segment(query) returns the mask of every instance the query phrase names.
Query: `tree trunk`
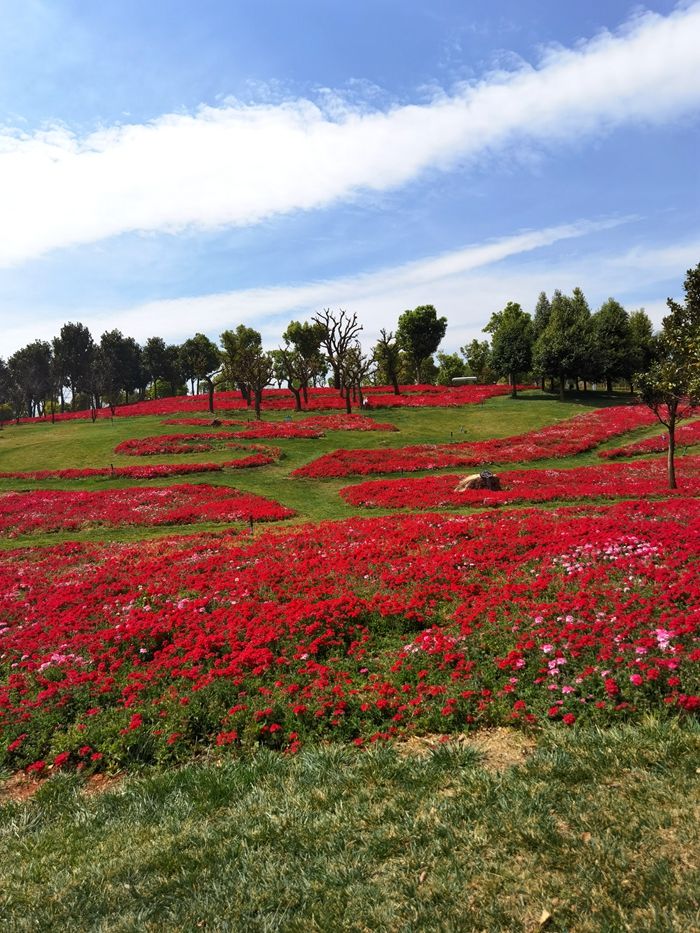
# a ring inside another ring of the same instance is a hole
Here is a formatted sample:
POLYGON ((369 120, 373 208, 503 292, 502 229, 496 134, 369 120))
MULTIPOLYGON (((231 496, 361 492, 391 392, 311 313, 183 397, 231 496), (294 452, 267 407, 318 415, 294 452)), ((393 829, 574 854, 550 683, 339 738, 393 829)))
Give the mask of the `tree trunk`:
POLYGON ((559 381, 559 395, 560 401, 565 401, 565 374, 562 372, 560 372, 559 381))
POLYGON ((613 389, 612 386, 612 380, 610 376, 609 375, 606 379, 606 390, 608 394, 612 394, 613 389))
POLYGON ((351 396, 349 391, 346 391, 345 396, 345 409, 347 414, 350 414, 352 410, 351 396))
POLYGON ((214 414, 214 386, 213 382, 209 379, 208 386, 208 407, 209 413, 214 414))
POLYGON ((677 485, 675 470, 675 418, 672 418, 667 426, 669 436, 667 460, 667 465, 669 488, 676 489, 677 485))
POLYGON ((65 413, 65 399, 63 387, 61 387, 60 390, 60 407, 61 413, 65 413))
POLYGON ((391 373, 391 379, 393 387, 393 391, 395 395, 400 395, 400 389, 396 373, 391 373))
POLYGON ((308 405, 308 384, 304 382, 303 388, 304 405, 308 405))
POLYGON ((295 412, 302 412, 301 397, 301 388, 296 388, 291 385, 288 386, 290 390, 294 396, 295 402, 295 412))
POLYGON ((511 398, 517 398, 517 383, 516 374, 511 373, 509 377, 511 386, 511 398))
POLYGON ((261 404, 262 390, 257 390, 257 388, 254 392, 254 399, 255 419, 259 421, 261 418, 261 404))
POLYGON ((542 376, 541 379, 541 391, 545 392, 545 388, 546 380, 545 376, 542 376))

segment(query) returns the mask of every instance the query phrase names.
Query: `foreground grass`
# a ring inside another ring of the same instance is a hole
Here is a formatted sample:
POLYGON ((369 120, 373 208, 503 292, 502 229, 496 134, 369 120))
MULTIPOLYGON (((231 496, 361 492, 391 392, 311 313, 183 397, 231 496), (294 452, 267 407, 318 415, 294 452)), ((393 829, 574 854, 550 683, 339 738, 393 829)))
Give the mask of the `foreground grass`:
POLYGON ((408 756, 392 746, 363 752, 338 746, 307 749, 293 759, 264 753, 247 760, 192 765, 173 773, 131 778, 98 797, 83 794, 77 777, 53 778, 31 801, 0 807, 0 925, 9 930, 359 930, 536 930, 544 910, 552 915, 548 931, 688 931, 700 925, 697 772, 700 762, 700 730, 691 724, 650 722, 611 730, 548 730, 523 765, 494 772, 469 745, 443 745, 422 756, 408 756))

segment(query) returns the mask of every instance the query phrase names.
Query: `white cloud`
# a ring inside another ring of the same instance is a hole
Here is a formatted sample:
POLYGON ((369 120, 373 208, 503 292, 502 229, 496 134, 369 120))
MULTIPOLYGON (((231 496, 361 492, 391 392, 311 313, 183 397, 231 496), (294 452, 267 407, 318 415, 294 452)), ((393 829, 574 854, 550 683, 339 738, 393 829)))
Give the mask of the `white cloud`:
POLYGON ((449 169, 458 160, 473 160, 518 141, 563 142, 632 122, 664 122, 700 106, 700 3, 663 17, 649 12, 636 18, 617 34, 605 33, 572 49, 549 49, 536 66, 523 66, 512 72, 492 74, 423 105, 398 106, 384 111, 332 101, 330 109, 304 99, 250 106, 229 102, 219 107, 203 107, 194 114, 167 114, 145 125, 117 125, 82 136, 61 125, 34 132, 0 130, 0 266, 12 265, 60 247, 91 242, 129 231, 167 231, 251 224, 284 212, 319 208, 364 191, 380 191, 403 185, 429 168, 449 169))
MULTIPOLYGON (((160 335, 170 342, 179 342, 199 330, 216 340, 222 330, 244 323, 261 331, 266 348, 280 344, 282 332, 291 319, 307 319, 323 306, 344 307, 356 313, 364 326, 362 344, 369 348, 382 328, 395 329, 397 317, 404 309, 431 302, 449 319, 446 346, 453 350, 481 332, 491 313, 514 299, 531 311, 541 290, 570 292, 577 284, 583 287, 593 309, 612 294, 632 309, 644 304, 657 324, 664 312, 665 282, 677 280, 674 296, 682 299, 682 280, 686 269, 700 260, 700 239, 665 246, 637 248, 616 255, 601 247, 578 252, 574 255, 554 260, 547 246, 604 230, 621 221, 582 222, 527 232, 371 273, 294 286, 277 286, 158 301, 99 313, 77 309, 69 317, 87 325, 95 337, 116 327, 143 342, 150 336, 160 335), (527 263, 519 259, 529 253, 527 263)), ((5 355, 37 338, 51 339, 65 322, 65 316, 39 322, 28 320, 3 331, 5 355)))

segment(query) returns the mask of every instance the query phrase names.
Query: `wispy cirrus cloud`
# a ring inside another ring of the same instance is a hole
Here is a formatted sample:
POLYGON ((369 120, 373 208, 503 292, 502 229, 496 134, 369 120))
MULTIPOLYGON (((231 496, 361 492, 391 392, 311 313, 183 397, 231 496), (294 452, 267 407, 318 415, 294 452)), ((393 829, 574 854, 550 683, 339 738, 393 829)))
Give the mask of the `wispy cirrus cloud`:
MULTIPOLYGON (((684 270, 697 263, 700 253, 700 237, 660 247, 651 245, 610 253, 608 245, 596 247, 596 235, 625 220, 585 221, 514 234, 433 257, 375 271, 297 285, 279 285, 142 303, 98 313, 78 308, 70 317, 87 325, 95 336, 116 327, 142 342, 156 333, 171 342, 179 342, 199 330, 216 339, 223 330, 244 323, 261 331, 266 348, 277 346, 290 319, 307 319, 323 306, 344 307, 357 313, 364 325, 363 344, 369 347, 382 327, 393 329, 402 310, 424 303, 434 303, 449 322, 446 346, 452 350, 478 334, 492 312, 515 299, 531 310, 541 289, 551 293, 555 287, 567 291, 581 284, 594 306, 612 294, 634 307, 644 303, 658 324, 663 313, 666 294, 661 283, 676 280, 679 297, 684 270), (585 247, 554 259, 549 246, 580 238, 593 239, 585 247)), ((50 339, 66 320, 55 316, 34 323, 15 314, 12 324, 4 331, 1 351, 5 355, 36 338, 50 339)))
POLYGON ((428 169, 449 169, 459 162, 475 160, 518 141, 557 144, 632 123, 665 122, 700 107, 700 4, 694 3, 665 17, 650 12, 636 17, 615 33, 605 32, 572 48, 549 49, 536 64, 497 74, 435 97, 431 102, 379 110, 327 100, 321 105, 304 98, 276 104, 205 106, 194 113, 167 114, 147 124, 111 126, 82 136, 63 125, 32 132, 0 130, 0 266, 11 266, 61 247, 88 243, 126 232, 177 231, 253 224, 289 211, 319 209, 362 192, 383 191, 405 185, 428 169))

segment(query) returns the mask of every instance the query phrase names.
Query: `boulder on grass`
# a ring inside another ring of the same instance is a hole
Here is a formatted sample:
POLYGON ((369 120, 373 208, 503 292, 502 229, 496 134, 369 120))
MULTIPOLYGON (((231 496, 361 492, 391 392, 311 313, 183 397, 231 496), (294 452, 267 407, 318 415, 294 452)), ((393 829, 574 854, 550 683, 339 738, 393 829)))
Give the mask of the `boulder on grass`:
POLYGON ((462 492, 468 490, 479 490, 486 489, 496 491, 501 490, 501 485, 498 477, 489 471, 483 471, 479 473, 472 474, 463 478, 455 488, 454 492, 462 492))

